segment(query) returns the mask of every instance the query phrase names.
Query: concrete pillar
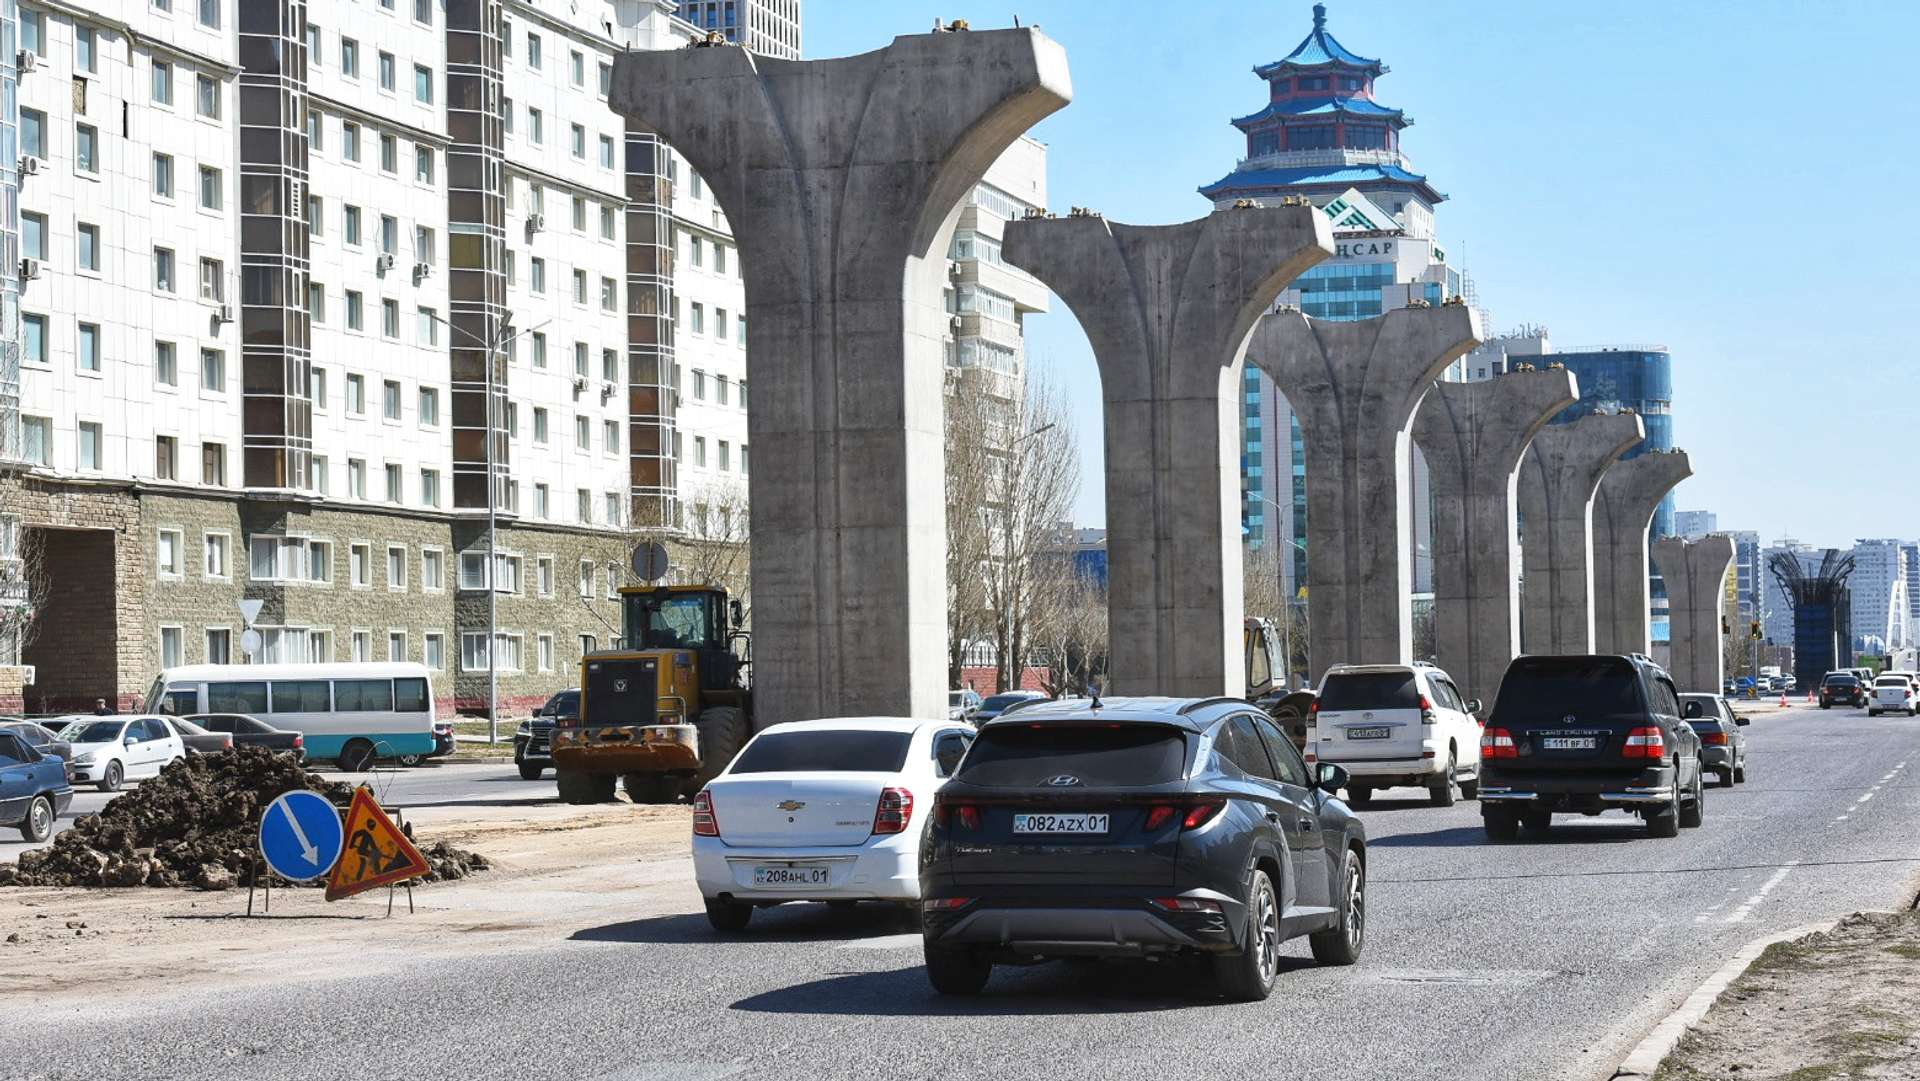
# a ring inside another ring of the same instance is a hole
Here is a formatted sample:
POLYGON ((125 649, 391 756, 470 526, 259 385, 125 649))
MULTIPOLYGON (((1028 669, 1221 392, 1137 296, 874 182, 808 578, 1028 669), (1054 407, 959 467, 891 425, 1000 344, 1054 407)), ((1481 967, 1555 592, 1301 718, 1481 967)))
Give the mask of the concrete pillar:
POLYGON ((732 47, 627 52, 616 57, 611 109, 670 142, 708 182, 737 238, 749 310, 750 433, 755 467, 749 483, 754 519, 756 725, 831 715, 944 716, 946 614, 942 400, 946 236, 964 197, 1009 144, 1071 97, 1064 49, 1030 28, 904 36, 874 53, 828 60, 787 62, 732 47))
POLYGON ((1307 504, 1308 615, 1311 628, 1310 671, 1316 682, 1333 663, 1404 663, 1411 660, 1411 634, 1408 477, 1410 431, 1415 410, 1448 364, 1480 343, 1482 332, 1475 311, 1461 304, 1435 308, 1394 310, 1378 318, 1354 322, 1322 321, 1292 311, 1267 315, 1256 328, 1246 356, 1273 377, 1298 416, 1303 441, 1307 504))
POLYGON ((1594 651, 1592 503, 1602 474, 1625 452, 1644 438, 1644 424, 1637 414, 1592 414, 1567 424, 1551 424, 1539 432, 1524 455, 1516 483, 1521 515, 1523 564, 1522 649, 1527 654, 1582 654, 1594 651))
POLYGON ((1014 221, 1006 226, 1003 253, 1008 261, 1037 275, 1071 307, 1092 344, 1101 371, 1105 421, 1111 693, 1198 696, 1245 694, 1242 567, 1240 529, 1240 361, 1256 320, 1290 282, 1334 250, 1325 216, 1310 206, 1229 208, 1177 226, 1140 227, 1113 223, 1096 214, 1014 221))
POLYGON ((1648 528, 1660 502, 1680 481, 1693 474, 1689 457, 1683 450, 1653 451, 1616 462, 1600 479, 1593 506, 1595 646, 1597 652, 1651 654, 1648 528))
POLYGON ((1484 718, 1508 664, 1519 651, 1519 553, 1515 483, 1521 457, 1529 443, 1555 414, 1578 399, 1574 376, 1563 369, 1512 372, 1487 381, 1464 383, 1438 382, 1427 395, 1415 416, 1413 438, 1428 463, 1433 505, 1434 614, 1437 660, 1469 698, 1480 699, 1484 718))
POLYGON ((1652 541, 1652 558, 1660 569, 1667 588, 1671 614, 1671 654, 1669 671, 1681 691, 1719 693, 1725 680, 1723 623, 1727 576, 1735 556, 1734 543, 1731 537, 1715 534, 1693 543, 1672 536, 1652 541))

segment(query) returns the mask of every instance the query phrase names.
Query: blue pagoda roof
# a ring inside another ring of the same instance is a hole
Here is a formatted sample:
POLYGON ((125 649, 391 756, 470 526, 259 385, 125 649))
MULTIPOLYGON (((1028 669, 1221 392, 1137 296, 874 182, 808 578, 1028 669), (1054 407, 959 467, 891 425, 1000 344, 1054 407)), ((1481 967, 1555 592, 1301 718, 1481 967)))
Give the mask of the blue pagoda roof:
POLYGON ((1236 126, 1244 126, 1273 117, 1348 114, 1379 117, 1398 118, 1402 116, 1402 110, 1385 106, 1364 97, 1334 97, 1330 96, 1287 100, 1271 103, 1259 112, 1231 121, 1236 126))
MULTIPOLYGON (((1354 165, 1350 166, 1308 167, 1237 170, 1198 191, 1207 198, 1217 198, 1224 192, 1252 189, 1275 189, 1325 185, 1357 186, 1367 184, 1390 183, 1419 186, 1432 192, 1426 177, 1394 165, 1354 165)), ((1433 201, 1438 202, 1444 197, 1433 191, 1433 201)))
POLYGON ((1314 30, 1283 60, 1253 69, 1257 74, 1266 75, 1290 67, 1319 67, 1334 65, 1385 70, 1378 59, 1362 57, 1345 48, 1325 30, 1326 10, 1324 4, 1314 4, 1314 30))

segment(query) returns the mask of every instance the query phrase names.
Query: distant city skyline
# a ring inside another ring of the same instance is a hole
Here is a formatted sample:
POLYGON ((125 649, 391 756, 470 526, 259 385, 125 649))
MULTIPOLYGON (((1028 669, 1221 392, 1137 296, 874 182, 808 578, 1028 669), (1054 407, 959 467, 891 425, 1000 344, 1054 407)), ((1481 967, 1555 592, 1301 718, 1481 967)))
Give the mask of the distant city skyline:
MULTIPOLYGON (((1556 345, 1662 342, 1673 354, 1675 444, 1691 453, 1697 473, 1675 491, 1679 508, 1714 511, 1722 528, 1846 549, 1860 538, 1920 535, 1920 523, 1902 501, 1872 498, 1885 483, 1898 483, 1915 412, 1907 395, 1875 393, 1875 382, 1916 370, 1892 314, 1911 306, 1905 245, 1868 242, 1848 207, 1898 207, 1920 179, 1920 154, 1897 131, 1872 139, 1837 118, 1827 80, 1794 77, 1798 64, 1845 66, 1848 100, 1897 103, 1920 92, 1920 76, 1904 52, 1920 29, 1920 5, 1862 0, 1817 5, 1761 0, 1738 7, 1688 0, 1654 9, 1491 0, 1470 9, 1379 0, 1329 0, 1328 26, 1348 46, 1392 64, 1392 102, 1418 121, 1406 143, 1416 171, 1434 177, 1448 197, 1446 230, 1494 317, 1491 334, 1526 324, 1548 326, 1556 345)), ((1158 3, 1027 0, 961 12, 979 29, 1036 24, 1068 50, 1076 101, 1031 132, 1047 144, 1054 209, 1086 205, 1124 223, 1162 224, 1200 217, 1210 206, 1196 189, 1224 175, 1247 151, 1231 121, 1262 88, 1252 68, 1283 58, 1312 26, 1312 2, 1183 9, 1175 22, 1158 3)), ((1105 522, 1098 371, 1070 309, 1059 303, 1026 326, 1030 362, 1074 396, 1084 469, 1076 520, 1095 527, 1105 522)), ((881 7, 817 2, 806 6, 804 48, 808 59, 870 51, 956 15, 948 3, 900 0, 881 7)))

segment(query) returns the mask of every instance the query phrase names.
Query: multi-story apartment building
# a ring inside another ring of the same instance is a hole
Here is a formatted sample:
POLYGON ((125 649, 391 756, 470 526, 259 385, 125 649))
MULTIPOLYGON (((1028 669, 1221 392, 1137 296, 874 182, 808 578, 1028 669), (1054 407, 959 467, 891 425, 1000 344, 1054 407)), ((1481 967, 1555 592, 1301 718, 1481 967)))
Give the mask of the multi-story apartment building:
MULTIPOLYGON (((676 47, 705 34, 665 0, 171 0, 19 5, 17 111, 0 120, 0 143, 17 120, 18 154, 0 152, 0 184, 18 187, 18 278, 1 274, 0 299, 19 357, 17 426, 0 511, 37 544, 38 635, 17 658, 34 669, 26 705, 51 709, 105 695, 129 702, 159 665, 242 659, 239 599, 261 600, 259 660, 411 659, 433 667, 442 704, 484 710, 490 665, 497 668, 503 712, 537 701, 572 678, 581 650, 608 642, 619 617, 612 599, 637 530, 684 527, 697 535, 708 510, 744 515, 747 471, 745 317, 739 262, 724 214, 683 160, 607 108, 613 61, 619 50, 676 47)), ((798 0, 740 0, 737 13, 762 51, 798 56, 798 0)), ((0 359, 0 412, 17 384, 0 359)))
POLYGON ((1903 541, 1893 539, 1859 539, 1851 550, 1855 568, 1849 579, 1854 647, 1866 653, 1882 654, 1891 649, 1915 645, 1909 622, 1909 596, 1914 584, 1908 579, 1903 541))

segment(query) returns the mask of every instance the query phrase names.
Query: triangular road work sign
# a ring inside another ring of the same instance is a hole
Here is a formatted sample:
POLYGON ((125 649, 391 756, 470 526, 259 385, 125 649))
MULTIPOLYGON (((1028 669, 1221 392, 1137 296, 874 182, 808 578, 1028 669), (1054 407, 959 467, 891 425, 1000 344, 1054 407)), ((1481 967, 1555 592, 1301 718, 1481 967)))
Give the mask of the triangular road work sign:
POLYGON ((327 901, 333 901, 377 887, 425 875, 430 869, 424 857, 378 805, 369 787, 363 786, 356 789, 346 815, 346 843, 340 858, 333 868, 324 896, 327 901))

